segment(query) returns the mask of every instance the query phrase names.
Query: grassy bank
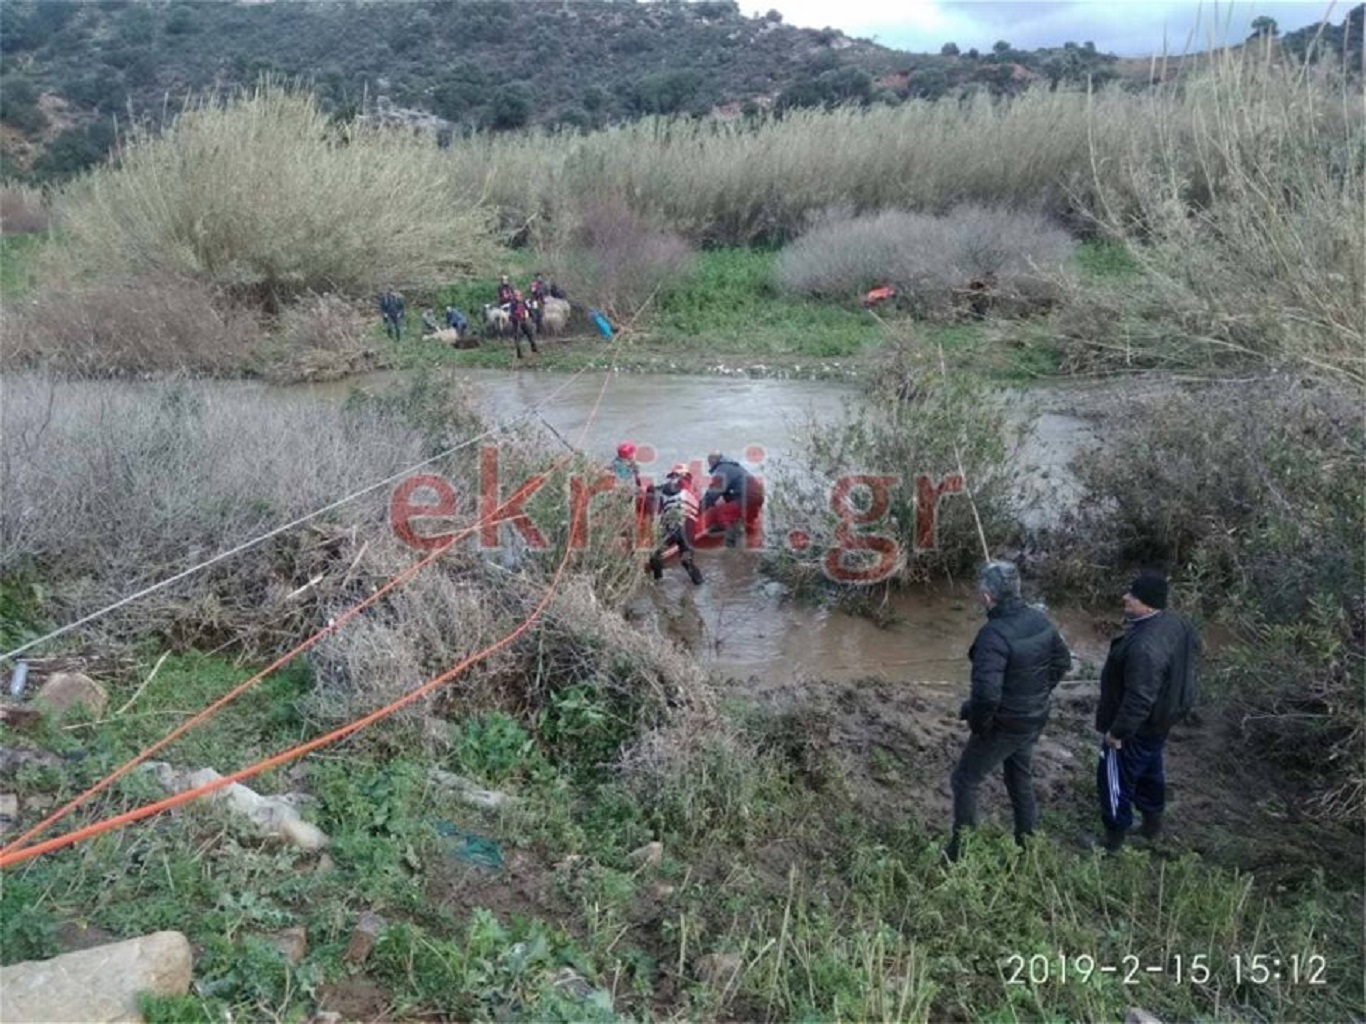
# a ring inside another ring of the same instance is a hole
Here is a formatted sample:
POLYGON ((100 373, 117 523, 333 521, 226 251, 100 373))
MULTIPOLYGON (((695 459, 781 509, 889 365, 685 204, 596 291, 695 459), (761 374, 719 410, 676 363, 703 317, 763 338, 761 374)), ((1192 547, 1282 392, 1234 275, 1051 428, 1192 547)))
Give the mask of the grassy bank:
MULTIPOLYGON (((535 721, 493 711, 452 718, 418 751, 394 754, 413 737, 381 725, 373 734, 256 781, 262 791, 304 790, 315 798, 308 815, 332 838, 323 857, 256 837, 224 812, 196 806, 12 870, 4 877, 3 962, 53 954, 69 942, 180 928, 198 948, 193 996, 150 1003, 151 1020, 294 1019, 327 1008, 350 1018, 723 1019, 1115 1019, 1136 1004, 1167 1018, 1323 1020, 1350 1018, 1361 1000, 1360 897, 1331 876, 1308 874, 1276 886, 1176 847, 1107 858, 1071 849, 1061 818, 1024 854, 989 828, 953 868, 939 860, 942 821, 868 815, 825 753, 810 746, 797 719, 736 710, 703 741, 671 735, 621 772, 596 764, 584 729, 611 710, 592 699, 535 721), (459 772, 518 799, 502 812, 477 811, 434 783, 431 768, 459 772), (384 918, 373 953, 359 964, 345 957, 352 930, 364 911, 384 918), (1246 975, 1253 956, 1300 960, 1304 976, 1256 982, 1246 975), (292 962, 277 951, 278 936, 290 927, 306 930, 307 948, 292 962), (634 852, 659 842, 658 856, 634 852), (1244 957, 1240 984, 1232 956, 1244 957)), ((4 743, 41 744, 65 765, 33 764, 15 779, 24 807, 69 796, 250 668, 187 654, 167 660, 127 712, 100 723, 66 722, 4 743)), ((274 678, 195 739, 165 752, 177 765, 227 768, 308 734, 309 672, 298 668, 274 678)), ((99 803, 104 814, 144 801, 156 787, 132 777, 99 803)), ((133 672, 112 686, 111 707, 124 704, 153 667, 151 650, 133 672)))

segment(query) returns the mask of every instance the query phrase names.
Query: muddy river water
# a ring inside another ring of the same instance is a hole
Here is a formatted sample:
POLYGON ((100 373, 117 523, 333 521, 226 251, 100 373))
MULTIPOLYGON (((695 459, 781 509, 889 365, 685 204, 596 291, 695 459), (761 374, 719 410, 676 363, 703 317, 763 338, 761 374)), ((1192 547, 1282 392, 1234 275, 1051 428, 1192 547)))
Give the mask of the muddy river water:
MULTIPOLYGON (((755 553, 723 548, 697 554, 706 583, 695 588, 681 571, 672 568, 658 584, 645 580, 628 611, 643 626, 683 640, 700 659, 724 674, 772 686, 795 678, 849 680, 870 676, 955 684, 967 679, 967 648, 983 617, 965 582, 908 591, 891 599, 891 624, 881 627, 866 619, 794 602, 779 585, 760 576, 755 553)), ((762 471, 800 460, 809 417, 832 423, 860 396, 856 386, 830 382, 627 374, 613 374, 604 390, 602 373, 575 375, 468 370, 460 375, 489 416, 501 420, 535 409, 529 420, 557 444, 556 436, 607 462, 622 439, 640 445, 644 473, 661 476, 674 461, 702 461, 716 447, 762 471)), ((1091 437, 1086 421, 1057 411, 1067 403, 1001 394, 1027 428, 1015 460, 1022 468, 1021 485, 1048 499, 1033 507, 1031 517, 1047 517, 1072 498, 1073 487, 1066 464, 1091 437)), ((1059 609, 1056 614, 1074 645, 1091 619, 1076 610, 1059 609)), ((361 383, 367 387, 383 387, 392 377, 380 374, 361 383)))

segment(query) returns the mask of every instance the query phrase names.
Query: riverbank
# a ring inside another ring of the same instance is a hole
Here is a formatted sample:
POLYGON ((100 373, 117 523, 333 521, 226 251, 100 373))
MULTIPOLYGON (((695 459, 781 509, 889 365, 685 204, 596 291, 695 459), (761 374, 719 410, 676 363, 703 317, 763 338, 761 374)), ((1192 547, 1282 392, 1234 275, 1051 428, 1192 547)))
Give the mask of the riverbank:
MULTIPOLYGON (((938 859, 948 821, 947 776, 964 736, 954 712, 966 686, 965 649, 981 620, 962 584, 876 591, 877 621, 791 600, 742 550, 704 552, 701 589, 672 572, 655 586, 615 550, 588 550, 556 581, 568 473, 589 471, 625 436, 653 449, 655 463, 702 457, 717 441, 777 463, 795 461, 869 390, 851 383, 618 376, 599 403, 602 377, 468 370, 446 377, 402 373, 295 389, 236 382, 29 381, 8 391, 6 481, 0 639, 13 646, 126 594, 127 581, 240 542, 532 409, 539 415, 499 439, 497 495, 550 471, 525 511, 552 546, 539 554, 515 543, 452 552, 155 757, 182 771, 239 769, 379 707, 517 629, 546 593, 557 594, 528 633, 404 713, 248 782, 262 795, 292 797, 327 845, 306 850, 238 818, 229 806, 197 803, 5 870, 0 955, 5 964, 163 928, 183 930, 197 951, 190 995, 151 1003, 149 1021, 339 1014, 348 1019, 789 1019, 814 1016, 921 1020, 1048 1015, 1111 1020, 1137 1004, 1168 1018, 1347 1019, 1361 999, 1359 820, 1318 798, 1325 784, 1283 762, 1285 749, 1315 757, 1348 737, 1247 733, 1303 719, 1246 709, 1275 688, 1260 675, 1291 651, 1295 699, 1351 673, 1357 649, 1325 625, 1284 640, 1243 631, 1212 652, 1201 713, 1171 741, 1172 837, 1108 860, 1075 844, 1094 827, 1094 672, 1118 611, 1112 590, 1123 562, 1105 550, 1104 596, 1071 608, 1044 586, 1079 660, 1039 752, 1040 842, 1021 855, 1010 842, 999 784, 984 787, 985 828, 954 867, 938 859), (1118 967, 1202 957, 1211 974, 1197 987, 1145 972, 1130 984, 1026 984, 1028 959, 1064 950, 1118 967), (1316 982, 1261 984, 1237 975, 1230 949, 1313 964, 1316 982), (568 438, 593 457, 552 471, 568 438), (697 414, 661 418, 661 393, 697 414)), ((54 650, 104 687, 103 707, 0 722, 1 795, 14 796, 14 837, 412 565, 418 553, 395 542, 386 491, 107 618, 54 650)), ((1219 520, 1228 480, 1202 477, 1183 492, 1192 450, 1246 487, 1237 458, 1298 473, 1279 435, 1331 437, 1333 420, 1307 418, 1289 381, 1180 394, 1161 387, 1131 408, 1124 385, 1042 392, 1049 414, 1107 412, 1104 437, 1129 449, 1151 444, 1135 483, 1172 513, 1144 512, 1116 478, 1086 477, 1154 523, 1209 524, 1218 557, 1230 557, 1224 537, 1289 536, 1278 522, 1219 520)), ((132 773, 71 818, 91 824, 164 795, 153 775, 132 773)), ((1254 600, 1192 571, 1178 580, 1179 604, 1252 615, 1254 600)), ((486 463, 472 447, 432 466, 474 514, 486 463)), ((1332 541, 1322 480, 1271 480, 1332 541)), ((1041 476, 1078 468, 1065 430, 1021 462, 1041 476)), ((1256 580, 1271 557, 1282 579, 1295 563, 1262 544, 1234 554, 1256 580)), ((1322 461, 1338 505, 1359 511, 1330 472, 1340 455, 1322 461)), ((973 391, 973 423, 997 422, 973 391)), ((34 689, 60 666, 35 662, 34 689)))

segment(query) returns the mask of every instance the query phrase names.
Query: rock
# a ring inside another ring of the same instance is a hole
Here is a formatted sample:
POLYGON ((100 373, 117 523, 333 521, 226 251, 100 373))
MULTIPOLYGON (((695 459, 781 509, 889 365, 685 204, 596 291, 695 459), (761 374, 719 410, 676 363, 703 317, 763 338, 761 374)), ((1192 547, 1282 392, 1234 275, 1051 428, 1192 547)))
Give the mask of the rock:
POLYGON ((305 927, 293 927, 265 936, 265 940, 277 948, 286 961, 292 965, 297 964, 302 960, 308 949, 307 933, 305 927))
POLYGON ((482 788, 472 781, 456 774, 437 769, 430 769, 428 775, 431 780, 449 791, 458 799, 465 803, 486 809, 495 809, 507 804, 516 802, 516 798, 500 792, 482 788))
POLYGON ((163 931, 133 939, 65 954, 48 960, 19 963, 0 969, 0 1020, 31 1022, 142 1022, 137 997, 141 991, 166 996, 183 996, 189 991, 193 955, 188 940, 181 932, 163 931))
POLYGON ((344 954, 344 960, 353 963, 362 963, 368 958, 379 934, 385 926, 384 918, 369 911, 362 913, 352 933, 347 949, 344 954))
MULTIPOLYGON (((307 801, 308 797, 298 794, 264 796, 237 782, 207 795, 207 799, 217 803, 224 803, 233 811, 246 817, 268 835, 281 838, 299 848, 310 851, 321 849, 329 843, 329 836, 301 817, 296 805, 307 801)), ((174 793, 203 786, 223 777, 214 769, 206 768, 187 775, 162 762, 147 762, 142 768, 155 775, 161 785, 174 793)))
POLYGON ((1162 1021, 1157 1017, 1144 1009, 1136 1007, 1130 1007, 1124 1019, 1124 1024, 1162 1024, 1162 1021))
POLYGON ((37 813, 43 813, 52 809, 56 805, 57 799, 53 794, 33 794, 25 797, 23 802, 25 809, 37 813))
POLYGON ((53 766, 60 764, 60 759, 55 755, 46 751, 16 747, 0 747, 0 776, 10 775, 29 765, 53 766))
POLYGON ((697 980, 714 989, 722 990, 732 985, 744 965, 743 959, 739 954, 729 953, 714 953, 704 955, 696 961, 694 969, 697 980))
POLYGON ((627 857, 630 862, 641 867, 657 867, 662 859, 663 850, 662 843, 658 841, 653 841, 631 852, 627 857))
POLYGON ((18 797, 14 794, 0 794, 0 835, 10 830, 17 819, 19 810, 18 797))
POLYGON ((107 706, 108 698, 106 692, 98 683, 81 673, 56 673, 49 678, 33 698, 34 705, 52 712, 60 717, 78 706, 92 719, 98 719, 107 706))
POLYGON ((556 988, 566 991, 575 998, 582 1000, 590 998, 594 992, 594 988, 577 972, 573 968, 565 966, 561 968, 556 974, 552 983, 556 988))

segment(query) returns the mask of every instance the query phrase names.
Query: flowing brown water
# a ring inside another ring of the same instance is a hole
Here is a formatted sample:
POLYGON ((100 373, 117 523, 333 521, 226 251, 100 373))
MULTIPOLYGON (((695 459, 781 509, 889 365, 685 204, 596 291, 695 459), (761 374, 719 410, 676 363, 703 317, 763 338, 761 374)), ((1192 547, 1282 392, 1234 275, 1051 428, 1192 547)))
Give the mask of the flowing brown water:
MULTIPOLYGON (((694 588, 680 569, 670 568, 658 584, 646 580, 627 611, 642 624, 682 641, 701 659, 725 674, 773 683, 796 679, 848 680, 876 675, 896 679, 957 683, 967 678, 967 648, 983 617, 966 583, 914 589, 891 598, 887 627, 841 612, 797 604, 759 574, 755 553, 722 549, 697 554, 706 583, 694 588)), ((554 374, 469 371, 461 375, 491 417, 502 420, 536 408, 532 421, 554 438, 573 443, 607 463, 622 439, 642 447, 642 471, 660 477, 674 461, 701 462, 710 450, 720 448, 761 472, 781 464, 800 465, 808 418, 836 422, 861 392, 852 385, 827 382, 624 374, 614 375, 595 411, 603 376, 590 372, 574 378, 554 374)), ((1028 518, 1038 522, 1071 500, 1074 486, 1066 464, 1089 435, 1086 423, 1074 417, 1047 412, 1035 415, 1015 459, 1022 468, 1021 484, 1037 501, 1028 518)), ((362 383, 380 387, 399 378, 385 374, 362 383)), ((309 389, 341 394, 349 384, 309 389)), ((1064 616, 1075 620, 1077 633, 1086 630, 1084 616, 1064 616)), ((1018 396, 1003 394, 1002 399, 1018 405, 1018 396)))

